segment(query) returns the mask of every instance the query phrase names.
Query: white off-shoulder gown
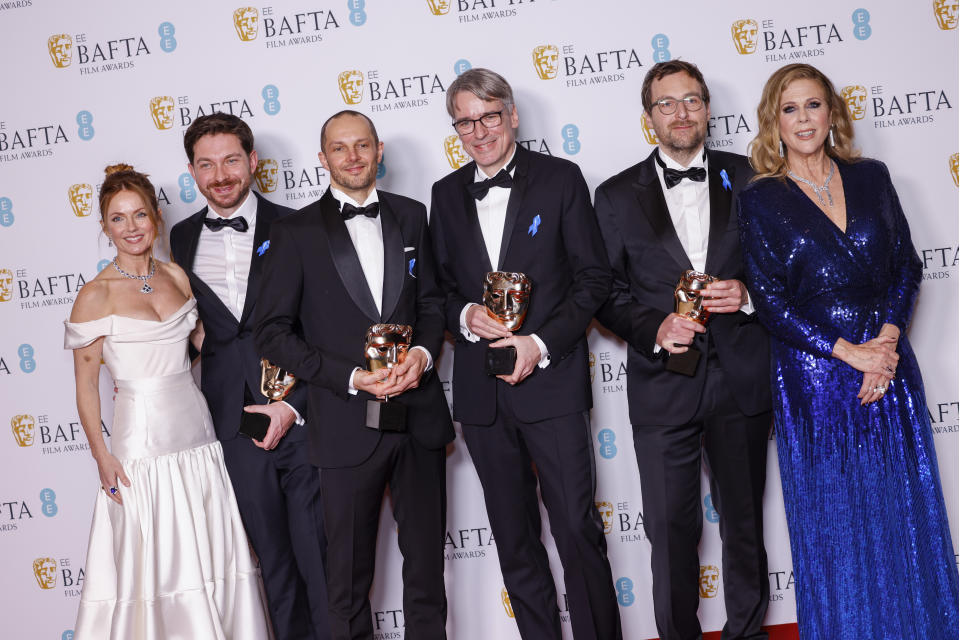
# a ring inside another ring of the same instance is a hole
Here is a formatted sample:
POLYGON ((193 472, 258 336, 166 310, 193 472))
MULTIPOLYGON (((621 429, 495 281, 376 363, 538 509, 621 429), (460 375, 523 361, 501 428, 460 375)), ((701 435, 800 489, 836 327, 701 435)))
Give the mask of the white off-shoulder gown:
POLYGON ((93 480, 97 493, 85 569, 85 577, 75 630, 75 640, 263 640, 271 637, 255 567, 205 399, 192 379, 186 341, 197 320, 196 301, 192 298, 170 317, 157 322, 114 315, 88 322, 65 324, 65 349, 84 347, 103 335, 103 358, 117 385, 112 430, 112 453, 120 460, 132 486, 119 486, 124 504, 112 502, 93 480))

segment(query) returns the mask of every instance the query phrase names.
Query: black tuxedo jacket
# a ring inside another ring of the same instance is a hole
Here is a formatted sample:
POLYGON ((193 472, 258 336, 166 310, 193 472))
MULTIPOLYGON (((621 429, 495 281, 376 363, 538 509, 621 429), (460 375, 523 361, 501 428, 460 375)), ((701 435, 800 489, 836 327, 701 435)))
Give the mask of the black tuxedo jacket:
MULTIPOLYGON (((662 352, 654 355, 658 327, 674 307, 674 289, 683 271, 694 268, 682 246, 671 219, 655 167, 655 151, 647 159, 602 183, 596 190, 595 205, 613 272, 612 294, 597 314, 597 319, 628 343, 628 392, 630 419, 633 424, 673 425, 686 423, 694 413, 704 386, 707 355, 712 348, 726 372, 730 390, 741 412, 753 416, 770 409, 768 336, 754 313, 711 314, 705 334, 698 334, 694 343, 704 354, 693 377, 666 371, 662 352)), ((746 281, 741 254, 735 200, 753 173, 745 157, 720 151, 707 151, 710 213, 710 225, 705 272, 719 278, 746 281)))
MULTIPOLYGON (((407 324, 413 326, 412 346, 426 347, 436 363, 443 338, 442 295, 436 284, 424 205, 408 198, 378 190, 384 247, 384 272, 382 312, 378 312, 335 197, 327 190, 323 197, 294 215, 273 225, 263 278, 262 300, 256 311, 256 342, 264 356, 286 368, 308 384, 311 453, 315 465, 328 468, 357 466, 368 458, 380 440, 381 432, 365 427, 366 403, 374 397, 364 392, 353 395, 348 392, 349 379, 354 367, 366 368, 364 356, 365 335, 371 325, 379 323, 407 324)), ((455 437, 439 379, 431 369, 422 378, 419 386, 395 398, 407 406, 408 429, 420 444, 431 449, 443 447, 455 437)))
POLYGON ((475 162, 470 162, 433 185, 430 223, 440 283, 446 295, 446 326, 455 338, 453 389, 454 418, 467 424, 488 425, 496 418, 496 391, 515 394, 513 403, 519 420, 531 422, 587 410, 591 407, 586 330, 598 306, 607 298, 611 278, 602 240, 584 178, 574 163, 517 147, 513 185, 509 197, 498 265, 491 265, 477 216, 476 203, 465 187, 475 179, 475 162), (486 272, 495 270, 522 272, 530 278, 532 286, 528 314, 518 334, 536 334, 547 346, 552 362, 544 370, 537 367, 527 379, 510 388, 484 373, 485 352, 490 341, 467 342, 460 330, 460 315, 466 303, 481 303, 486 272))
MULTIPOLYGON (((248 388, 256 403, 265 404, 268 400, 260 391, 260 358, 253 341, 252 313, 259 300, 264 258, 257 250, 269 237, 270 229, 274 221, 293 212, 290 208, 277 206, 254 192, 257 202, 256 227, 244 308, 239 321, 206 283, 199 279, 192 270, 204 218, 208 216, 208 206, 172 227, 170 238, 172 259, 188 273, 192 291, 198 302, 199 315, 204 325, 205 335, 201 350, 201 388, 209 406, 219 440, 227 440, 237 437, 243 408, 248 403, 245 399, 244 387, 248 388)), ((306 391, 296 388, 286 399, 305 418, 306 391)), ((294 428, 285 436, 292 440, 305 439, 302 429, 294 428)))

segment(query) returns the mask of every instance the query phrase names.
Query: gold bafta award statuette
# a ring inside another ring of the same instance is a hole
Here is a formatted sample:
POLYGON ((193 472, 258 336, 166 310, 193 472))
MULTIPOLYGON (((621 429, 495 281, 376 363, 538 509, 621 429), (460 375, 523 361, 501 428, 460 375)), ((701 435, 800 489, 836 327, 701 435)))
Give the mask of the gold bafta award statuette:
MULTIPOLYGON (((514 332, 520 329, 527 315, 531 291, 531 281, 524 273, 492 271, 487 273, 484 282, 483 300, 488 316, 504 325, 509 331, 514 332)), ((487 375, 509 375, 514 371, 516 359, 516 347, 509 346, 498 348, 487 348, 485 360, 487 375)))
MULTIPOLYGON (((377 324, 371 326, 366 334, 365 347, 365 357, 368 370, 372 372, 386 368, 391 368, 405 361, 412 338, 412 327, 408 325, 394 324, 377 324)), ((367 400, 366 426, 375 430, 401 432, 406 431, 406 406, 394 400, 392 402, 387 395, 385 400, 367 400)))
MULTIPOLYGON (((711 283, 718 280, 710 275, 693 270, 687 270, 682 275, 674 290, 675 308, 675 313, 688 319, 705 326, 710 315, 709 311, 703 307, 704 297, 701 292, 711 283)), ((671 371, 689 376, 695 375, 701 352, 690 344, 686 352, 677 354, 669 354, 666 363, 666 369, 671 371)))
MULTIPOLYGON (((291 391, 296 382, 295 376, 287 370, 271 363, 267 359, 261 358, 261 376, 260 391, 268 400, 267 404, 283 400, 291 391)), ((241 416, 239 432, 261 442, 266 436, 270 422, 270 417, 262 413, 249 413, 244 411, 241 416)))

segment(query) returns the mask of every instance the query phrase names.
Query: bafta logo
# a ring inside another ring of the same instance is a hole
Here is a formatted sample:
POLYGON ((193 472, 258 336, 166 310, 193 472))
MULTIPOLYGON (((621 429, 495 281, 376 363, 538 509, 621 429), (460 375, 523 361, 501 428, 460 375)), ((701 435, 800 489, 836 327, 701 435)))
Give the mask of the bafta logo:
POLYGON ((933 7, 937 23, 940 29, 945 30, 951 30, 956 29, 959 24, 959 0, 933 0, 933 7))
POLYGON ((358 105, 362 100, 362 90, 364 82, 364 76, 359 70, 347 70, 338 74, 338 85, 341 96, 344 102, 349 105, 358 105))
POLYGON ((953 180, 956 187, 959 187, 959 153, 955 153, 950 156, 949 160, 950 172, 953 180))
POLYGON ((612 502, 604 501, 594 503, 602 519, 604 534, 609 534, 612 532, 613 520, 613 514, 614 512, 612 502))
POLYGON ((22 415, 16 415, 11 418, 11 426, 13 434, 18 446, 23 447, 28 447, 34 445, 35 418, 32 416, 24 414, 22 415))
POLYGON ((509 595, 506 589, 504 587, 501 591, 501 600, 507 615, 510 619, 515 617, 511 604, 509 595))
POLYGON ((41 589, 52 589, 56 587, 56 561, 52 558, 46 557, 38 558, 33 561, 33 571, 38 584, 41 589))
POLYGON ((449 12, 451 4, 451 0, 426 0, 430 10, 433 15, 445 15, 449 12))
POLYGON ((258 188, 261 193, 272 193, 277 189, 278 181, 278 164, 276 160, 267 158, 258 161, 254 176, 258 188))
POLYGON ((258 10, 253 7, 243 7, 236 9, 233 13, 233 21, 236 32, 241 41, 251 41, 257 38, 258 32, 258 23, 259 19, 258 10))
POLYGON ((641 122, 643 134, 646 141, 649 145, 658 145, 658 139, 645 111, 641 118, 641 122))
POLYGON ((444 140, 444 148, 446 157, 452 169, 457 169, 468 163, 470 159, 462 148, 461 141, 457 135, 449 135, 444 140))
POLYGON ((0 269, 0 301, 8 301, 12 299, 13 295, 13 274, 9 269, 0 269))
POLYGON ((72 59, 72 52, 73 44, 71 36, 64 34, 56 34, 49 37, 47 43, 49 54, 55 67, 60 68, 64 68, 70 66, 72 59))
POLYGON ((718 591, 720 575, 719 570, 716 566, 710 565, 701 565, 700 569, 699 590, 701 598, 712 598, 716 596, 718 591))
POLYGON ((853 120, 860 120, 864 118, 866 111, 866 88, 860 85, 851 85, 842 88, 840 94, 847 106, 849 113, 853 120))
POLYGON ((156 96, 150 100, 150 109, 152 118, 155 125, 158 130, 164 130, 172 128, 174 121, 173 115, 174 109, 174 102, 172 96, 156 96))
POLYGON ((532 55, 535 69, 540 79, 546 80, 556 78, 558 70, 558 65, 559 49, 554 45, 541 45, 534 48, 532 55))
POLYGON ((69 198, 71 207, 74 213, 78 217, 84 217, 89 216, 92 210, 92 200, 93 190, 90 184, 82 183, 74 184, 69 187, 69 198))
POLYGON ((742 19, 733 22, 731 28, 732 38, 738 53, 742 55, 751 54, 756 51, 758 43, 758 25, 756 21, 751 19, 742 19))

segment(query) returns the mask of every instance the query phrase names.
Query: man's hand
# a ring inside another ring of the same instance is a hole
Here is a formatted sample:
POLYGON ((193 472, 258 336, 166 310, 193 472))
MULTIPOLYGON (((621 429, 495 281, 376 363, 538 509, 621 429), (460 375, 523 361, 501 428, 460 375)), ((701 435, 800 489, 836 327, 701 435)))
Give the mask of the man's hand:
POLYGON ((379 392, 378 397, 383 398, 387 396, 394 397, 410 389, 418 387, 419 381, 428 363, 426 355, 422 349, 410 349, 407 353, 405 360, 391 368, 388 376, 379 392))
POLYGON ((469 307, 466 314, 466 320, 467 328, 474 334, 482 338, 490 340, 495 340, 501 338, 507 338, 512 335, 502 324, 488 315, 485 306, 474 304, 469 307))
POLYGON ((496 377, 512 385, 518 384, 532 373, 542 358, 540 348, 534 339, 529 336, 511 336, 489 344, 491 349, 512 346, 516 348, 516 361, 513 372, 508 375, 500 375, 496 377))
POLYGON ((704 289, 703 294, 706 298, 703 306, 712 313, 733 313, 739 310, 748 300, 748 294, 745 286, 741 281, 734 279, 716 281, 710 284, 704 289))
POLYGON ((296 417, 292 409, 284 403, 278 402, 269 404, 244 406, 244 412, 265 414, 270 418, 270 422, 267 433, 262 441, 252 440, 256 446, 266 450, 273 450, 289 430, 294 422, 296 417))
POLYGON ((705 332, 705 327, 676 313, 671 313, 662 322, 657 332, 656 343, 668 352, 674 354, 688 352, 688 347, 693 341, 695 334, 705 332))
POLYGON ((380 396, 386 380, 390 373, 390 369, 383 368, 373 372, 362 370, 356 370, 353 375, 353 386, 358 390, 364 391, 375 396, 380 396))

